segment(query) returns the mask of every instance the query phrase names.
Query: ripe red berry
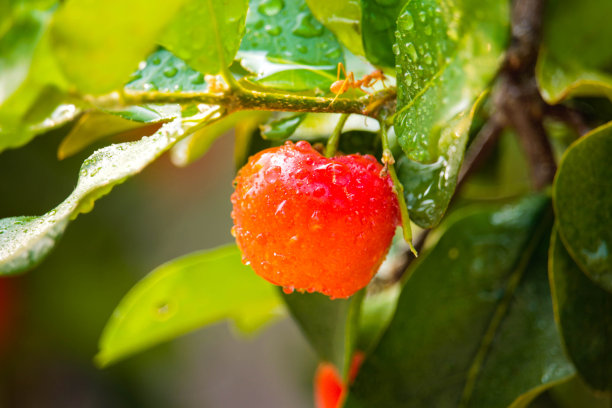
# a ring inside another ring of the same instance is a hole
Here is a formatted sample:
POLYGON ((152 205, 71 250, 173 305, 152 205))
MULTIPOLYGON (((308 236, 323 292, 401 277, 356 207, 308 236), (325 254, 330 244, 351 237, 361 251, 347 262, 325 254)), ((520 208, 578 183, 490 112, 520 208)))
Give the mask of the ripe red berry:
POLYGON ((253 156, 239 172, 235 180, 235 191, 232 196, 234 226, 233 231, 245 261, 263 278, 288 290, 315 291, 337 298, 346 298, 367 285, 384 259, 400 218, 397 201, 389 176, 380 177, 382 166, 370 155, 351 155, 325 158, 306 142, 288 143, 282 146, 265 150, 253 156))
MULTIPOLYGON (((316 408, 338 408, 341 404, 342 400, 346 397, 347 387, 342 381, 335 366, 330 363, 324 362, 319 364, 314 379, 314 396, 316 408)), ((351 361, 351 365, 349 371, 348 380, 349 384, 352 383, 357 375, 365 356, 362 352, 356 351, 351 361)))

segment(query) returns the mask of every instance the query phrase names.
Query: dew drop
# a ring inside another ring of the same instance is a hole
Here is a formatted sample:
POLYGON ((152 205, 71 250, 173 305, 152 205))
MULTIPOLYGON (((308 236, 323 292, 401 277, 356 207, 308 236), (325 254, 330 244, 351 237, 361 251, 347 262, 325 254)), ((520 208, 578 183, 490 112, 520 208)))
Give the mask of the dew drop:
POLYGON ((399 45, 396 43, 394 43, 392 47, 393 52, 396 56, 400 54, 400 52, 399 45))
POLYGON ((426 25, 423 29, 423 31, 424 31, 426 35, 430 36, 432 33, 432 29, 430 25, 426 25))
POLYGON ((418 58, 418 55, 415 48, 413 44, 409 42, 409 43, 406 44, 405 49, 406 47, 406 52, 409 58, 414 62, 416 62, 418 58))
POLYGON ((281 34, 282 33, 282 29, 280 26, 276 25, 267 25, 265 26, 265 30, 269 35, 273 36, 277 36, 281 34))
POLYGON ((300 53, 305 54, 308 52, 308 47, 306 45, 302 44, 298 44, 297 43, 296 48, 300 53))
POLYGON ((152 63, 156 65, 158 65, 162 62, 161 61, 160 57, 156 56, 152 59, 152 63))
POLYGON ((420 21, 424 23, 426 22, 427 16, 426 12, 425 11, 421 11, 418 13, 419 19, 420 21))
POLYGON ((403 75, 403 82, 405 86, 410 86, 412 83, 413 79, 410 73, 406 71, 403 75))
POLYGON ((204 78, 203 74, 198 72, 198 73, 191 77, 191 83, 195 85, 204 84, 204 78))
POLYGON ((317 186, 313 191, 313 196, 317 198, 319 198, 327 194, 327 188, 323 186, 317 186))
POLYGON ((261 14, 269 17, 274 16, 280 12, 284 8, 284 4, 283 0, 266 0, 260 4, 257 10, 261 14))
POLYGON ((299 14, 297 18, 297 22, 292 31, 293 34, 304 38, 310 38, 320 36, 323 32, 323 27, 320 23, 316 22, 311 14, 307 12, 304 12, 299 14))
POLYGON ((238 236, 237 235, 237 230, 236 226, 232 226, 231 230, 230 231, 231 235, 234 237, 238 236))
POLYGON ((278 166, 272 166, 264 171, 264 178, 267 182, 271 184, 276 182, 280 176, 282 171, 280 167, 278 166))
POLYGON ((414 20, 411 13, 410 12, 406 10, 405 12, 401 14, 399 18, 397 23, 400 30, 401 31, 407 31, 411 30, 414 26, 414 20))
POLYGON ((284 288, 283 286, 283 291, 285 294, 289 294, 293 293, 295 289, 293 288, 295 287, 286 286, 284 288))
POLYGON ((175 67, 168 67, 170 68, 166 68, 163 72, 163 75, 168 78, 170 78, 174 77, 178 73, 178 69, 175 67))
POLYGON ((433 60, 431 55, 428 53, 426 53, 423 57, 424 62, 428 65, 432 64, 433 60))

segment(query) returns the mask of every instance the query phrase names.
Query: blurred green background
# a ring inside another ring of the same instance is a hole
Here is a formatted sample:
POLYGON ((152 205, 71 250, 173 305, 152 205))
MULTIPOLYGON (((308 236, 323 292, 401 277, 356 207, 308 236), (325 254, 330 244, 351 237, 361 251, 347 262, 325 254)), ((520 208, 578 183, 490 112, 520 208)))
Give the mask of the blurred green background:
MULTIPOLYGON (((165 156, 138 176, 115 188, 111 194, 98 201, 93 211, 80 217, 69 226, 60 244, 42 264, 22 277, 0 278, 0 408, 59 407, 88 407, 312 407, 312 380, 316 359, 293 322, 286 318, 270 325, 254 338, 242 338, 224 323, 203 329, 102 370, 95 367, 93 362, 98 340, 105 323, 123 295, 141 278, 159 264, 190 252, 231 242, 230 198, 234 173, 232 133, 219 139, 204 158, 187 168, 175 168, 165 156)), ((74 189, 80 164, 98 145, 61 162, 56 157, 57 146, 68 130, 64 128, 38 138, 23 148, 0 153, 0 217, 42 214, 62 201, 74 189)))

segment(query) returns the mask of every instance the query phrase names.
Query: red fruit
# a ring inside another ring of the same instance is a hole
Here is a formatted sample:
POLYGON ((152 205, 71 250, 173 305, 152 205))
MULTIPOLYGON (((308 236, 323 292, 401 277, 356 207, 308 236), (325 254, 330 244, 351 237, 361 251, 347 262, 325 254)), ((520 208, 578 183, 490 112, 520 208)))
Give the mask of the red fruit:
MULTIPOLYGON (((347 388, 343 383, 334 365, 330 363, 325 362, 320 364, 315 374, 314 384, 315 404, 315 408, 337 408, 341 406, 341 401, 344 399, 347 388)), ((351 365, 349 372, 349 383, 353 382, 365 357, 362 352, 356 351, 352 358, 351 365)))
POLYGON ((315 408, 338 408, 344 388, 339 375, 334 365, 330 363, 320 363, 315 374, 314 387, 315 385, 315 408))
POLYGON ((282 146, 265 150, 253 156, 239 172, 235 180, 236 189, 232 196, 234 228, 233 233, 242 252, 245 263, 250 264, 257 274, 277 285, 283 286, 286 290, 315 291, 337 298, 348 297, 368 284, 383 260, 400 219, 397 201, 390 178, 380 176, 382 166, 370 155, 352 155, 325 158, 306 142, 288 143, 282 146))

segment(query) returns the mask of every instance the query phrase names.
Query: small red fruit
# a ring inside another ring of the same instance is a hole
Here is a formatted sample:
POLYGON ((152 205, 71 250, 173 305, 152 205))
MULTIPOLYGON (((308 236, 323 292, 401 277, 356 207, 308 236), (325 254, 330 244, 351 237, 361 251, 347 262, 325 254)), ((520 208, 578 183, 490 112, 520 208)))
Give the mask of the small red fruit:
MULTIPOLYGON (((346 396, 347 386, 342 381, 334 365, 327 362, 319 363, 314 380, 314 395, 316 408, 336 408, 340 407, 342 402, 346 396)), ((353 382, 357 375, 365 356, 362 352, 356 351, 352 359, 348 377, 349 385, 353 382)))
POLYGON ((382 166, 370 155, 351 155, 328 158, 324 157, 304 141, 264 150, 253 156, 239 172, 235 180, 235 191, 232 195, 234 227, 233 231, 245 261, 263 278, 290 291, 295 290, 322 293, 334 298, 346 298, 367 285, 384 259, 400 218, 397 200, 389 176, 380 177, 382 166))

